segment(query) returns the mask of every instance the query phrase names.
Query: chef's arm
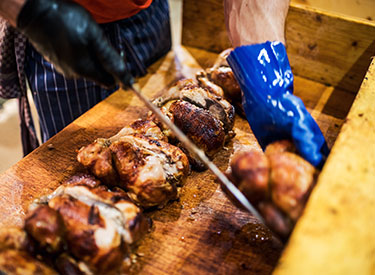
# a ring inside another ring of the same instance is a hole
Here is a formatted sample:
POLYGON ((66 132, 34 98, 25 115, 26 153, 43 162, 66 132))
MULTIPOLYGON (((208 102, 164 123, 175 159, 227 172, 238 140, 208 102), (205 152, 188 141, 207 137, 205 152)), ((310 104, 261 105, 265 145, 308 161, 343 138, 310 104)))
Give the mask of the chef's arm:
POLYGON ((70 1, 54 0, 0 0, 0 15, 25 34, 36 49, 47 59, 54 64, 57 69, 67 77, 84 77, 93 80, 106 87, 114 87, 118 79, 126 80, 130 77, 125 68, 125 64, 123 60, 106 39, 102 30, 87 11, 79 5, 70 1))
POLYGON ((224 0, 225 11, 228 34, 235 48, 227 59, 240 85, 242 92, 242 103, 249 123, 255 136, 263 149, 270 143, 277 140, 286 139, 292 140, 300 155, 316 167, 322 166, 329 152, 325 139, 317 124, 308 112, 301 99, 293 95, 293 76, 286 51, 284 30, 286 17, 290 0, 224 0))
POLYGON ((268 41, 281 41, 285 46, 285 22, 289 6, 290 0, 224 0, 224 8, 227 30, 233 47, 237 47, 243 45, 248 45, 262 43, 268 41))

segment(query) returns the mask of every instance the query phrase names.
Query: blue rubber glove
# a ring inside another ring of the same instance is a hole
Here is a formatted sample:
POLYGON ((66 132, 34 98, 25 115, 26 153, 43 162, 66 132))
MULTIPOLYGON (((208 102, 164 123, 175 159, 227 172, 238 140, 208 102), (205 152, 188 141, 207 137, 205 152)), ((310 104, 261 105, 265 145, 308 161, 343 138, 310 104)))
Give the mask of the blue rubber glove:
POLYGON ((324 137, 317 124, 306 109, 301 99, 293 95, 293 76, 288 59, 285 47, 281 42, 265 42, 267 43, 239 47, 232 51, 227 59, 239 83, 243 93, 242 98, 242 103, 249 123, 255 136, 263 149, 270 143, 282 139, 289 139, 293 141, 300 155, 316 167, 322 167, 329 153, 329 150, 324 137))

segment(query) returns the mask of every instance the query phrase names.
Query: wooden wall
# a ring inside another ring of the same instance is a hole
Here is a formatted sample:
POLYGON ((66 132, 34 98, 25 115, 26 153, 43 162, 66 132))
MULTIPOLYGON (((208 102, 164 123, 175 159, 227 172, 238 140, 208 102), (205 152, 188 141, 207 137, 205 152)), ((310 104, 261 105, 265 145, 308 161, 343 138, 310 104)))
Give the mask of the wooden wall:
MULTIPOLYGON (((297 4, 292 3, 288 14, 286 30, 288 53, 294 74, 322 83, 335 86, 356 93, 371 62, 371 57, 375 55, 375 23, 368 20, 349 18, 297 4)), ((227 37, 224 20, 222 0, 184 0, 183 17, 182 44, 207 50, 217 52, 231 46, 227 37)))
POLYGON ((333 12, 337 12, 345 15, 358 17, 364 19, 375 21, 375 0, 291 0, 292 3, 303 4, 308 5, 312 7, 317 8, 324 10, 333 12))

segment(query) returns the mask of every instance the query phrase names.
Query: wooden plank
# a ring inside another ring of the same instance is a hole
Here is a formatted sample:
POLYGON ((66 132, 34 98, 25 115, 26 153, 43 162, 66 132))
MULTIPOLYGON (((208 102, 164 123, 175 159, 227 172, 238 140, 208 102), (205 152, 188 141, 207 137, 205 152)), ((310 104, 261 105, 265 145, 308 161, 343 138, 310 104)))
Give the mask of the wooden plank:
MULTIPOLYGON (((230 203, 221 191, 210 171, 201 173, 193 172, 182 189, 179 201, 171 202, 163 209, 146 213, 154 220, 153 230, 141 241, 137 251, 139 256, 130 273, 151 274, 221 274, 256 273, 267 274, 271 273, 278 260, 283 247, 275 237, 249 214, 239 210, 230 203)), ((77 149, 99 137, 108 137, 114 134, 123 126, 137 118, 145 115, 147 111, 131 92, 118 91, 79 118, 42 146, 0 176, 0 226, 21 225, 28 205, 33 199, 50 192, 65 179, 82 169, 75 159, 77 149)), ((296 77, 295 87, 296 93, 304 99, 306 105, 313 114, 332 145, 345 118, 354 96, 349 93, 308 80, 296 77), (331 99, 337 95, 344 103, 336 105, 336 101, 331 99)), ((196 49, 180 47, 151 67, 150 74, 139 80, 143 92, 150 98, 161 94, 178 79, 185 77, 192 77, 202 66, 206 67, 213 64, 216 54, 196 49)), ((236 116, 235 127, 236 137, 214 159, 220 169, 225 170, 233 153, 244 150, 254 149, 261 150, 246 121, 236 116)))
POLYGON ((303 216, 299 221, 290 240, 289 244, 278 265, 275 274, 375 274, 375 126, 375 61, 373 61, 344 125, 320 176, 317 185, 313 191, 306 208, 303 216))
MULTIPOLYGON (((287 19, 286 35, 289 59, 294 73, 299 76, 330 85, 356 93, 370 63, 371 56, 375 55, 375 23, 366 20, 347 18, 298 4, 291 4, 287 19)), ((211 51, 218 52, 230 46, 227 36, 224 22, 223 5, 222 0, 184 0, 182 44, 211 51)))
POLYGON ((292 3, 304 4, 316 8, 332 12, 337 12, 349 16, 353 16, 369 20, 375 20, 375 0, 291 0, 292 3))

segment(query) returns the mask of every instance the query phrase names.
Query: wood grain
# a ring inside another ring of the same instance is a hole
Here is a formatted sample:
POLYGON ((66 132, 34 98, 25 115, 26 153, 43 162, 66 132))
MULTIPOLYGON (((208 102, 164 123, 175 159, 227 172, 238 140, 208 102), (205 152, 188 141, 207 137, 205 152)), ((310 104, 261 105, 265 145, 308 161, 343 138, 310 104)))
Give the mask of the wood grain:
MULTIPOLYGON (((370 62, 370 58, 375 55, 375 23, 367 20, 348 18, 332 13, 320 11, 311 7, 292 3, 288 13, 286 29, 287 49, 292 69, 295 74, 324 84, 328 84, 351 92, 356 93, 359 88, 370 62)), ((218 52, 230 46, 225 27, 223 9, 223 4, 221 0, 184 0, 182 41, 183 45, 204 49, 209 51, 218 52)))
MULTIPOLYGON (((221 191, 210 171, 201 173, 193 172, 182 189, 180 199, 170 203, 162 210, 150 211, 146 214, 153 219, 154 225, 151 233, 142 240, 136 252, 138 256, 131 270, 131 274, 241 274, 256 273, 267 274, 271 273, 278 260, 283 247, 281 243, 249 214, 235 208, 221 191)), ((118 91, 83 115, 43 145, 0 176, 0 226, 21 225, 28 205, 33 199, 51 192, 65 179, 82 169, 75 159, 77 149, 91 142, 98 137, 108 137, 114 134, 122 127, 137 118, 144 116, 147 111, 130 91, 118 91)), ((308 80, 296 76, 295 85, 296 94, 302 97, 326 136, 329 143, 333 144, 354 98, 353 94, 308 80)), ((199 49, 179 47, 151 67, 147 76, 139 80, 143 92, 150 98, 161 94, 177 80, 183 77, 192 77, 198 69, 212 65, 217 55, 199 49)), ((261 150, 246 121, 240 117, 236 117, 235 126, 236 137, 215 158, 215 162, 221 170, 225 170, 233 153, 252 149, 261 150)))
POLYGON ((311 195, 303 216, 298 222, 285 252, 278 265, 275 274, 375 274, 375 126, 375 61, 373 61, 350 112, 319 178, 318 183, 311 195))
POLYGON ((317 8, 328 11, 342 14, 348 16, 353 16, 365 19, 375 21, 375 1, 371 0, 291 0, 292 3, 304 4, 312 7, 317 8))

